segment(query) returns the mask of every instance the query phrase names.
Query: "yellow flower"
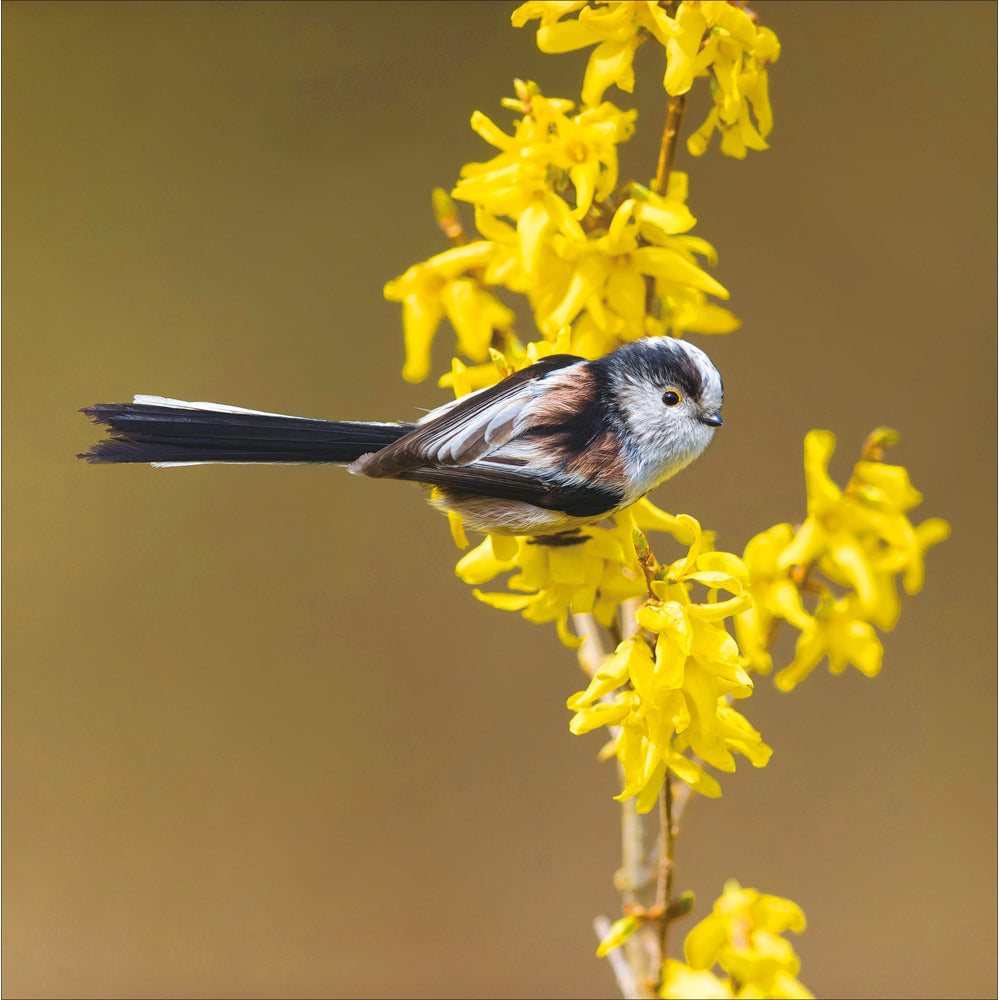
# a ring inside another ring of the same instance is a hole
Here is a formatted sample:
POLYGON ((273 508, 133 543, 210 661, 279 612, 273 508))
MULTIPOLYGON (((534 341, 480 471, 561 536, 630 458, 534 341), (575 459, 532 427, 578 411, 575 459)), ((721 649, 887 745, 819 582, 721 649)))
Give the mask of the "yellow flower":
POLYGON ((490 242, 480 241, 449 250, 411 267, 401 276, 385 284, 384 295, 388 300, 402 302, 406 359, 402 377, 413 382, 421 381, 429 373, 431 344, 441 320, 446 316, 455 328, 460 349, 474 361, 485 361, 494 332, 507 330, 513 324, 514 314, 468 273, 485 268, 497 252, 490 242))
POLYGON ((560 53, 575 50, 593 44, 597 46, 588 63, 582 90, 583 104, 592 105, 599 103, 606 89, 613 84, 631 94, 634 85, 633 56, 643 39, 639 17, 647 5, 633 0, 614 0, 597 6, 573 3, 549 3, 531 2, 522 4, 511 15, 512 24, 519 28, 530 20, 541 18, 541 23, 536 36, 539 49, 547 53, 560 53), (559 20, 562 16, 576 11, 580 13, 577 20, 564 22, 559 20))
POLYGON ((825 656, 829 658, 831 672, 840 674, 849 663, 866 676, 874 677, 881 669, 883 647, 872 626, 864 619, 854 595, 835 600, 827 594, 821 600, 815 615, 803 629, 797 642, 793 662, 776 674, 775 683, 780 690, 790 690, 813 670, 825 656))
MULTIPOLYGON (((751 889, 742 889, 736 881, 729 881, 713 908, 713 912, 690 931, 685 940, 685 960, 692 971, 708 972, 717 964, 729 978, 730 995, 745 997, 809 998, 813 995, 796 979, 801 964, 789 942, 780 936, 787 931, 801 933, 805 928, 805 918, 800 908, 790 900, 763 894, 751 889)), ((673 968, 665 968, 664 989, 672 989, 671 980, 678 972, 673 968)), ((661 996, 678 996, 676 992, 661 992, 661 996)))
POLYGON ((792 526, 788 524, 779 524, 756 536, 747 545, 742 558, 749 575, 749 592, 753 601, 752 606, 735 618, 736 634, 742 652, 751 668, 762 674, 770 673, 772 662, 767 646, 767 642, 778 620, 786 620, 800 629, 811 627, 811 619, 804 607, 801 592, 791 579, 787 570, 778 567, 779 559, 794 537, 792 526))
POLYGON ((458 358, 453 358, 451 369, 439 378, 438 386, 452 389, 457 399, 479 389, 494 385, 504 377, 553 354, 570 353, 569 331, 567 327, 553 342, 543 341, 534 342, 525 347, 510 334, 507 338, 508 342, 504 354, 490 348, 491 361, 480 365, 468 366, 458 358))
POLYGON ((715 129, 720 130, 722 153, 742 159, 749 149, 767 149, 765 140, 774 123, 768 93, 768 66, 779 58, 780 46, 774 32, 758 25, 742 7, 720 0, 686 0, 678 4, 673 17, 655 0, 601 0, 594 4, 537 1, 523 4, 512 13, 512 22, 517 28, 534 19, 541 20, 536 43, 543 52, 560 53, 596 45, 587 66, 582 93, 583 103, 589 107, 600 102, 606 89, 613 84, 630 93, 634 84, 633 59, 636 49, 648 37, 654 37, 665 49, 666 63, 663 84, 668 95, 687 94, 696 77, 709 76, 713 107, 704 123, 688 140, 688 150, 695 156, 704 152, 715 129), (562 21, 562 17, 577 14, 576 19, 562 21))
POLYGON ((647 192, 642 199, 629 198, 619 206, 605 231, 596 231, 585 241, 570 240, 556 234, 550 242, 554 256, 542 260, 534 287, 528 289, 539 328, 547 336, 552 336, 565 326, 585 318, 589 326, 604 335, 614 347, 650 334, 663 335, 668 324, 676 334, 686 318, 697 321, 698 316, 677 316, 674 304, 699 296, 703 303, 707 294, 727 299, 728 292, 696 264, 695 253, 711 254, 711 248, 700 240, 670 232, 672 225, 687 227, 693 223, 680 203, 647 192), (663 302, 665 316, 659 329, 654 329, 646 310, 647 278, 652 280, 656 298, 663 302))
POLYGON ((636 809, 647 812, 655 802, 668 770, 703 794, 717 797, 721 792, 720 784, 686 754, 688 750, 708 764, 725 771, 735 771, 734 753, 745 755, 756 767, 766 764, 771 752, 748 722, 728 704, 731 697, 747 697, 753 685, 741 665, 737 645, 723 625, 724 619, 745 609, 750 602, 742 587, 747 575, 740 561, 732 554, 711 551, 709 539, 694 519, 682 516, 663 526, 689 545, 687 554, 669 566, 657 566, 651 586, 653 594, 636 613, 637 624, 654 638, 638 635, 622 642, 593 677, 587 689, 569 698, 568 707, 575 712, 569 728, 577 735, 605 725, 620 726, 613 747, 625 774, 625 786, 617 799, 636 797, 636 809), (691 587, 698 585, 709 589, 705 602, 692 601, 691 587), (720 590, 733 596, 718 600, 720 590))
MULTIPOLYGON (((713 264, 717 256, 709 243, 686 234, 695 221, 686 205, 687 175, 673 172, 665 197, 633 183, 615 211, 592 204, 606 195, 599 181, 586 188, 575 182, 579 207, 575 213, 551 187, 553 159, 548 147, 559 146, 559 131, 546 130, 541 137, 541 150, 521 144, 487 164, 467 166, 453 194, 476 204, 476 226, 498 248, 485 273, 485 279, 528 297, 539 329, 549 341, 571 325, 570 350, 585 357, 596 357, 643 336, 681 335, 689 329, 709 333, 729 332, 740 324, 728 311, 707 301, 708 294, 728 299, 728 292, 699 266, 695 255, 703 255, 713 264), (584 205, 591 213, 586 232, 576 219, 584 205), (654 308, 651 315, 646 305, 651 289, 654 308)), ((602 122, 614 124, 615 142, 629 134, 629 128, 615 124, 618 111, 606 103, 571 120, 594 128, 602 122)), ((618 176, 612 146, 595 154, 591 166, 600 168, 598 177, 618 176)), ((531 99, 532 115, 541 122, 560 113, 542 110, 548 102, 537 93, 531 99)), ((512 138, 501 132, 490 140, 497 146, 512 138)), ((534 124, 526 135, 534 138, 534 124)))
MULTIPOLYGON (((948 538, 951 528, 943 519, 931 518, 915 527, 902 514, 919 504, 923 496, 911 486, 906 468, 899 466, 893 466, 874 461, 862 460, 855 465, 852 485, 859 502, 879 516, 889 544, 878 553, 881 558, 873 560, 876 570, 887 574, 902 572, 903 589, 909 594, 917 593, 922 587, 924 575, 923 558, 928 547, 948 538)), ((896 439, 893 431, 891 441, 896 439)))
MULTIPOLYGON (((596 358, 640 337, 729 332, 740 325, 734 316, 708 298, 729 298, 726 289, 702 268, 699 258, 716 263, 714 247, 689 233, 696 221, 687 207, 687 176, 673 171, 664 196, 633 182, 618 192, 618 145, 632 136, 635 114, 605 103, 573 113, 573 103, 544 97, 534 84, 515 81, 518 99, 503 102, 522 112, 510 135, 477 111, 471 126, 500 152, 487 162, 467 164, 451 196, 473 205, 480 240, 436 255, 385 285, 385 297, 403 303, 407 361, 403 377, 416 382, 428 375, 432 340, 442 319, 448 317, 457 334, 459 349, 475 367, 485 364, 489 348, 501 343, 514 352, 513 313, 494 296, 494 287, 528 297, 537 327, 549 344, 563 338, 568 352, 596 358)), ((492 375, 481 368, 463 377, 475 389, 491 383, 492 375)), ((454 370, 443 382, 454 384, 454 370)))
POLYGON ((693 970, 683 963, 669 958, 664 964, 662 983, 658 996, 664 1000, 689 1000, 696 997, 700 1000, 729 1000, 735 996, 726 981, 705 970, 693 970))
POLYGON ((767 646, 779 621, 788 621, 801 631, 793 662, 775 677, 779 688, 790 690, 828 656, 832 672, 840 672, 850 663, 867 676, 875 676, 881 667, 882 646, 873 626, 887 631, 895 626, 900 608, 895 579, 901 575, 904 589, 913 594, 922 586, 925 549, 949 536, 948 523, 934 517, 915 527, 905 514, 921 501, 904 468, 877 461, 885 447, 897 439, 895 432, 882 428, 872 434, 848 486, 841 491, 826 471, 836 443, 832 433, 812 430, 806 437, 804 455, 809 516, 796 532, 788 524, 775 526, 750 541, 744 554, 754 606, 736 619, 737 634, 747 665, 763 673, 772 669, 767 646), (814 595, 815 609, 807 611, 802 599, 803 591, 814 595))
POLYGON ((463 581, 475 585, 483 584, 504 573, 511 573, 506 585, 515 593, 473 591, 477 598, 497 608, 520 611, 527 620, 538 623, 554 622, 561 640, 570 647, 578 648, 580 640, 570 632, 566 618, 572 613, 592 613, 601 624, 609 625, 620 602, 645 592, 645 583, 631 544, 631 526, 617 518, 614 527, 589 526, 582 532, 588 537, 584 543, 562 546, 550 546, 531 539, 491 535, 459 561, 455 571, 463 581))
POLYGON ((496 249, 483 278, 529 298, 538 328, 549 341, 571 326, 570 350, 588 358, 602 355, 624 343, 649 335, 682 335, 685 331, 730 332, 740 324, 728 311, 707 301, 708 294, 725 299, 729 293, 697 264, 696 254, 715 262, 715 251, 708 242, 686 234, 696 221, 686 206, 687 177, 674 172, 664 197, 634 183, 628 186, 614 212, 603 203, 617 178, 616 144, 631 135, 631 119, 607 103, 571 118, 529 85, 522 85, 530 94, 530 110, 510 137, 482 115, 474 119, 474 127, 503 152, 491 162, 466 166, 452 195, 475 204, 477 229, 496 249), (576 191, 577 208, 574 212, 557 191, 561 177, 576 191), (571 149, 579 162, 569 164, 566 150, 571 149), (580 222, 585 214, 589 223, 585 230, 580 222), (654 310, 647 309, 650 290, 654 310))
POLYGON ((588 0, 529 0, 515 9, 511 16, 512 24, 516 27, 520 27, 529 20, 541 18, 544 27, 555 23, 565 14, 574 12, 587 5, 588 0))
POLYGON ((686 142, 691 155, 702 155, 715 129, 721 132, 721 151, 727 155, 743 159, 748 149, 762 150, 767 148, 766 138, 774 123, 769 99, 767 67, 778 58, 781 50, 776 36, 769 29, 755 26, 745 12, 725 3, 707 3, 702 6, 714 21, 705 44, 693 61, 694 71, 700 75, 711 74, 710 87, 714 104, 704 123, 686 142), (751 110, 756 120, 756 126, 751 117, 751 110))
MULTIPOLYGON (((572 235, 582 236, 582 231, 563 215, 554 192, 570 184, 575 190, 576 209, 571 218, 582 219, 595 199, 602 202, 616 188, 618 173, 616 145, 628 139, 634 131, 635 111, 623 112, 608 103, 570 117, 571 102, 547 99, 530 83, 517 87, 527 99, 526 111, 511 137, 480 112, 474 112, 471 123, 474 130, 501 152, 489 162, 466 165, 451 196, 480 205, 492 214, 518 217, 528 210, 557 212, 551 224, 564 227, 572 235)), ((524 102, 506 102, 524 108, 524 102)))
POLYGON ((658 10, 654 17, 652 30, 666 50, 667 64, 663 84, 667 94, 676 95, 687 93, 691 88, 697 69, 696 62, 703 38, 709 25, 704 9, 708 4, 684 2, 679 5, 673 18, 664 11, 658 10))
POLYGON ((922 499, 909 483, 905 468, 864 461, 855 468, 855 480, 842 492, 830 478, 826 468, 837 443, 832 432, 814 430, 806 436, 805 463, 809 517, 778 561, 781 568, 814 564, 831 582, 854 589, 862 615, 886 629, 892 627, 899 613, 894 588, 888 587, 886 577, 904 571, 908 592, 914 592, 922 585, 924 552, 928 546, 947 537, 948 525, 939 519, 928 521, 919 533, 904 514, 922 499))
POLYGON ((510 136, 481 114, 473 116, 473 128, 502 152, 488 163, 466 165, 452 196, 475 205, 477 229, 496 249, 484 268, 484 280, 529 297, 539 330, 551 341, 568 325, 573 326, 570 350, 592 358, 643 336, 696 330, 727 333, 739 324, 726 310, 708 303, 707 296, 728 297, 727 291, 698 265, 696 254, 715 262, 715 252, 707 242, 685 234, 696 222, 686 205, 687 177, 673 173, 665 197, 636 184, 628 185, 614 211, 606 203, 618 180, 617 145, 632 134, 634 113, 624 113, 607 103, 570 117, 571 104, 544 98, 532 84, 517 84, 528 109, 510 136), (576 208, 569 207, 560 189, 573 190, 576 208), (652 289, 656 316, 647 314, 648 291, 652 289))

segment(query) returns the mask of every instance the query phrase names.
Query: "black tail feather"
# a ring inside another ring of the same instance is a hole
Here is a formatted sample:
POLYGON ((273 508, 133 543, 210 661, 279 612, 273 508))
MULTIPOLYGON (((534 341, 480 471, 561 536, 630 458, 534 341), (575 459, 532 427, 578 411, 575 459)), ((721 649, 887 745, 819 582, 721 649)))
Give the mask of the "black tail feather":
POLYGON ((391 443, 412 429, 412 425, 329 421, 259 413, 140 403, 94 405, 82 411, 97 423, 107 425, 111 437, 97 443, 79 457, 93 463, 227 462, 236 463, 325 463, 346 464, 391 443))

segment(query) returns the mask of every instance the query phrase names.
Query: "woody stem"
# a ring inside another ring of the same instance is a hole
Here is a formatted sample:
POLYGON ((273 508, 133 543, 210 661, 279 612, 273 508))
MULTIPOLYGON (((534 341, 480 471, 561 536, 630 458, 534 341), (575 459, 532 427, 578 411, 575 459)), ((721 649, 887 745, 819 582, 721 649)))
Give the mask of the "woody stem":
POLYGON ((662 136, 656 175, 652 187, 655 193, 662 196, 667 193, 670 174, 673 168, 686 101, 686 95, 670 95, 667 108, 666 120, 662 136))
POLYGON ((658 972, 658 983, 662 977, 663 966, 668 957, 668 940, 671 915, 670 910, 673 891, 674 859, 674 843, 675 833, 673 811, 673 793, 671 776, 667 773, 660 800, 660 857, 657 887, 656 906, 657 910, 662 910, 659 929, 659 942, 660 960, 658 972))

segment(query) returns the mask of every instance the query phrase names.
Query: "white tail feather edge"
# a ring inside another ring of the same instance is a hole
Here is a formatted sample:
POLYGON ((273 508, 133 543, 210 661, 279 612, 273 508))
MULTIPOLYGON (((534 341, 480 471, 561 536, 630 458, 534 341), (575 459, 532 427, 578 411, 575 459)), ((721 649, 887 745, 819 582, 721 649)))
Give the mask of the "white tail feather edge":
MULTIPOLYGON (((295 418, 290 415, 233 406, 229 405, 199 401, 195 402, 190 402, 154 395, 136 394, 133 399, 133 404, 165 406, 180 409, 203 410, 226 413, 240 413, 244 414, 295 418)), ((183 463, 187 464, 207 464, 205 463, 183 463)))

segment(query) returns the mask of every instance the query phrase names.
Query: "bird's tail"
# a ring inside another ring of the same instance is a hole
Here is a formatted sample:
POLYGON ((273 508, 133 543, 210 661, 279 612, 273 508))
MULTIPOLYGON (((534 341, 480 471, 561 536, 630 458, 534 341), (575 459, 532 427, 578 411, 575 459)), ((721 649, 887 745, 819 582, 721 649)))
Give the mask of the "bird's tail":
POLYGON ((321 463, 347 464, 368 453, 376 451, 404 435, 414 425, 329 421, 290 416, 202 402, 186 402, 155 396, 137 395, 132 404, 98 404, 82 410, 97 423, 107 425, 110 437, 93 445, 88 452, 79 456, 92 463, 149 463, 159 466, 211 463, 321 463))

